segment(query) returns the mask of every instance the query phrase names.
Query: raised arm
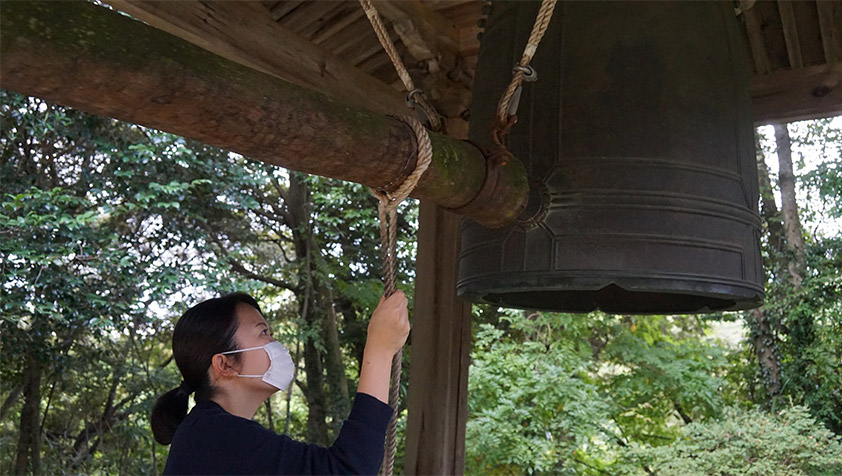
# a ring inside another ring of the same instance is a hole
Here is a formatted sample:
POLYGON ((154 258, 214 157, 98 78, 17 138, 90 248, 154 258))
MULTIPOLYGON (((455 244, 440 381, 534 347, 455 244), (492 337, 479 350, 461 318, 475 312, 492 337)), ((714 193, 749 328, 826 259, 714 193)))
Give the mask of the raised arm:
POLYGON ((398 291, 388 298, 382 297, 370 320, 360 376, 358 392, 370 395, 385 403, 388 403, 391 361, 395 353, 404 345, 410 329, 407 306, 407 299, 403 291, 398 291))

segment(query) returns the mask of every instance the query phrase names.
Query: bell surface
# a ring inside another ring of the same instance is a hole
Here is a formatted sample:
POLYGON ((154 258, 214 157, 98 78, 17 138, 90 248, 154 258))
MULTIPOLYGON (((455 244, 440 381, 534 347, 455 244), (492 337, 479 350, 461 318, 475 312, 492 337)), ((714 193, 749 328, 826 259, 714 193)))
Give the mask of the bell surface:
MULTIPOLYGON (((692 313, 759 307, 764 297, 756 162, 745 50, 731 4, 724 2, 559 2, 549 27, 531 64, 537 72, 537 82, 524 83, 516 123, 507 138, 508 149, 526 165, 530 181, 530 201, 515 225, 489 230, 466 218, 463 223, 458 293, 467 299, 508 307, 575 312, 602 311, 627 314, 692 313)), ((491 148, 490 123, 500 97, 511 78, 512 67, 521 57, 540 2, 494 2, 482 37, 471 110, 470 140, 483 147, 491 148)))

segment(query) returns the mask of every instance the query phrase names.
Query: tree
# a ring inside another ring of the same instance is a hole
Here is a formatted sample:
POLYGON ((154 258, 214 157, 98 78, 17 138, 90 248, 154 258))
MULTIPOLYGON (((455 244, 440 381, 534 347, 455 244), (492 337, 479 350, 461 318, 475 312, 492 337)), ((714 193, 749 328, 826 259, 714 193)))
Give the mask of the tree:
POLYGON ((764 382, 769 392, 757 392, 748 387, 748 399, 774 409, 782 397, 807 407, 836 433, 842 432, 842 395, 836 390, 842 386, 842 348, 839 329, 841 287, 838 273, 840 257, 838 253, 839 231, 818 232, 822 223, 838 216, 842 186, 837 173, 842 155, 839 130, 829 119, 791 125, 774 126, 774 149, 764 149, 767 154, 775 152, 778 157, 781 212, 777 210, 772 192, 774 187, 761 152, 759 157, 764 229, 764 254, 767 273, 766 304, 763 309, 749 313, 755 351, 761 371, 757 376, 735 367, 733 381, 746 376, 750 387, 764 382), (817 165, 806 164, 804 155, 818 152, 817 165), (816 228, 811 234, 805 230, 803 217, 816 228))

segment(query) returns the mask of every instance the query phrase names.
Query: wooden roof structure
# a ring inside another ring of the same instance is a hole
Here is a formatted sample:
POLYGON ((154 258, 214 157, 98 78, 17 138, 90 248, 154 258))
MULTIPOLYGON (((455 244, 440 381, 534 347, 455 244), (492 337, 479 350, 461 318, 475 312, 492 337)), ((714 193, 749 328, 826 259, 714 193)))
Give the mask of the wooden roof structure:
MULTIPOLYGON (((402 84, 357 1, 343 0, 275 0, 227 2, 123 0, 105 0, 114 7, 227 58, 378 112, 402 110, 402 84)), ((734 3, 735 15, 739 16, 745 41, 746 55, 752 75, 751 90, 756 123, 788 121, 842 114, 842 18, 842 2, 834 0, 770 1, 742 0, 734 3)), ((478 55, 486 2, 481 0, 382 0, 374 1, 410 73, 449 120, 449 134, 462 138, 466 131, 471 87, 478 55)), ((563 3, 558 7, 563 16, 563 3)))
MULTIPOLYGON (((381 187, 402 181, 414 166, 407 158, 415 145, 405 126, 382 115, 407 112, 401 83, 356 0, 264 0, 224 1, 98 0, 179 39, 177 44, 158 31, 97 7, 112 16, 84 12, 56 27, 83 7, 58 6, 67 2, 42 2, 40 19, 29 19, 18 1, 4 3, 3 58, 0 58, 3 86, 83 109, 186 135, 266 162, 381 187), (348 166, 358 155, 378 153, 371 167, 348 166), (298 88, 285 87, 289 82, 337 99, 327 102, 298 88), (84 35, 94 35, 107 27, 106 40, 92 46, 84 35), (297 123, 303 106, 312 110, 306 128, 297 123), (332 130, 329 138, 313 133, 317 128, 332 130), (54 22, 52 36, 40 23, 54 22), (288 157, 278 153, 279 146, 286 147, 288 157), (350 112, 336 105, 357 106, 350 112), (14 9, 19 22, 8 18, 14 9), (357 127, 361 118, 368 127, 357 127)), ((415 298, 413 340, 425 343, 413 349, 409 388, 405 471, 409 474, 457 474, 464 470, 464 445, 471 332, 471 307, 456 296, 456 265, 459 253, 459 218, 443 208, 457 208, 484 188, 485 159, 469 146, 444 139, 466 138, 471 96, 486 2, 479 0, 375 0, 375 4, 414 79, 447 119, 447 137, 431 134, 445 161, 434 162, 419 185, 421 202, 418 257, 415 298)), ((842 114, 842 0, 768 1, 741 0, 732 3, 742 25, 749 65, 755 123, 782 122, 842 114)))

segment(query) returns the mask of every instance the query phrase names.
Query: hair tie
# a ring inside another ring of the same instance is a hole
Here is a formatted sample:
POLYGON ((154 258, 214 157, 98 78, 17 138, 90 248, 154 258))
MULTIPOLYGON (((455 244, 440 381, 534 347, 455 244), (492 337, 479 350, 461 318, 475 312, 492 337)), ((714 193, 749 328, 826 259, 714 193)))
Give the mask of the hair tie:
POLYGON ((193 390, 183 379, 178 388, 180 390, 186 394, 189 395, 193 393, 193 390))

